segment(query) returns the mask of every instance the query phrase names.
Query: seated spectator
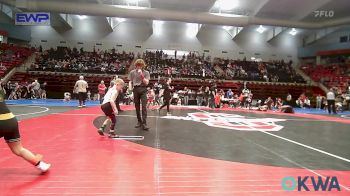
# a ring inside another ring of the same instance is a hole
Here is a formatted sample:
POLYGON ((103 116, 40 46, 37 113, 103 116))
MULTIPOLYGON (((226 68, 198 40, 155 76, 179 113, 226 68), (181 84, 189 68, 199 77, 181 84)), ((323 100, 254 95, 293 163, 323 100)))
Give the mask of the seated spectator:
POLYGON ((265 100, 264 105, 266 105, 268 110, 272 110, 272 105, 273 107, 274 103, 271 97, 269 97, 265 100))
POLYGON ((66 102, 71 100, 71 93, 67 92, 65 92, 64 95, 64 101, 66 101, 66 102))

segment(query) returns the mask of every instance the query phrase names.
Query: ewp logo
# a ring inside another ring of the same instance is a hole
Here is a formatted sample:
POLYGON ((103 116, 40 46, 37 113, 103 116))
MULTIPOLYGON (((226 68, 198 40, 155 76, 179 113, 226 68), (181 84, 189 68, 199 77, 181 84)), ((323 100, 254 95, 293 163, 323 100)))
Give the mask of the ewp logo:
POLYGON ((15 24, 18 25, 50 25, 50 13, 16 13, 15 24))
POLYGON ((324 182, 321 176, 316 177, 312 176, 303 176, 305 177, 299 176, 298 175, 297 182, 295 178, 291 176, 286 176, 282 181, 282 188, 287 191, 292 191, 297 187, 298 187, 298 191, 310 191, 310 183, 308 183, 309 179, 311 180, 311 185, 313 186, 313 190, 318 192, 321 188, 321 191, 332 191, 332 189, 336 189, 337 191, 341 191, 340 188, 337 177, 333 176, 331 177, 327 176, 324 182))

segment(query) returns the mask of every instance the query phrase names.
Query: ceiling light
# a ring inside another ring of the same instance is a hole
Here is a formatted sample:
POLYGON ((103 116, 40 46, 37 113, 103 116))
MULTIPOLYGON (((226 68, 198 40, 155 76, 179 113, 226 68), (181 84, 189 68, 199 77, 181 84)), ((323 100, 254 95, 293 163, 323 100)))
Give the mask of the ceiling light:
POLYGON ((157 20, 153 20, 153 24, 156 25, 160 25, 164 24, 164 21, 157 20))
POLYGON ((156 35, 161 35, 162 31, 162 26, 164 23, 164 21, 157 20, 153 20, 153 33, 156 35))
POLYGON ((230 18, 237 17, 244 17, 242 16, 246 17, 247 16, 234 14, 224 13, 212 13, 214 12, 210 13, 210 14, 224 17, 232 17, 230 18))
POLYGON ((295 28, 291 28, 293 29, 288 33, 291 35, 295 36, 297 34, 297 30, 295 28))
POLYGON ((261 24, 258 29, 257 27, 257 31, 260 33, 262 33, 267 29, 265 28, 264 28, 261 24))
POLYGON ((196 36, 198 32, 199 28, 199 25, 195 23, 187 23, 187 26, 186 35, 191 38, 196 36))
POLYGON ((232 27, 230 26, 223 26, 222 28, 226 30, 227 31, 231 30, 232 27))
POLYGON ((87 16, 85 15, 77 15, 77 17, 81 20, 83 20, 87 18, 87 16))
POLYGON ((129 9, 141 10, 144 9, 150 9, 147 7, 134 6, 128 5, 112 5, 112 6, 120 8, 129 9))
POLYGON ((138 3, 138 0, 127 0, 126 2, 131 4, 131 3, 135 4, 138 3))
POLYGON ((115 19, 118 23, 122 23, 123 22, 127 20, 124 18, 115 18, 115 19))
POLYGON ((238 7, 239 3, 238 4, 238 0, 217 0, 214 6, 218 7, 221 10, 231 10, 237 7, 238 7))

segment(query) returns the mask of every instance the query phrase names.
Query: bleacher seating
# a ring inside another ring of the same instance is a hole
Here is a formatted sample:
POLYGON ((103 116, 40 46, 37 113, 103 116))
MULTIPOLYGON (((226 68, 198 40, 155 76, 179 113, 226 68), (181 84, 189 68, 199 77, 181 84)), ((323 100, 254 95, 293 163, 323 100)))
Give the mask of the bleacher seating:
POLYGON ((261 62, 215 58, 212 60, 210 56, 201 56, 194 52, 188 54, 181 57, 170 57, 161 50, 153 52, 147 51, 142 54, 136 54, 132 52, 120 52, 113 50, 87 52, 82 49, 79 51, 75 48, 72 49, 63 47, 59 47, 56 49, 52 49, 45 51, 38 56, 31 70, 36 71, 66 72, 75 73, 90 73, 111 74, 126 75, 135 58, 143 58, 148 66, 147 68, 150 72, 152 78, 165 77, 181 78, 216 79, 257 81, 305 83, 302 77, 296 73, 290 62, 279 61, 269 62, 261 62))
POLYGON ((1 43, 0 46, 0 77, 4 76, 9 71, 13 68, 21 64, 32 54, 32 50, 30 48, 24 47, 15 46, 10 44, 1 43))
POLYGON ((344 64, 322 65, 314 65, 309 64, 301 66, 301 68, 306 74, 310 76, 311 79, 317 82, 319 82, 325 85, 329 88, 333 87, 337 87, 343 92, 345 92, 347 86, 350 81, 350 64, 344 64))
MULTIPOLYGON (((62 98, 63 92, 72 92, 74 84, 78 79, 80 74, 76 73, 49 72, 35 71, 31 71, 27 73, 17 73, 11 78, 11 82, 19 82, 26 81, 31 82, 36 78, 40 83, 44 82, 48 82, 47 88, 48 96, 54 98, 62 98)), ((261 82, 251 82, 247 82, 247 87, 252 90, 255 98, 266 98, 270 96, 285 98, 289 92, 295 99, 302 93, 314 95, 323 91, 316 87, 312 87, 306 84, 294 83, 283 83, 261 82)), ((182 79, 174 79, 172 83, 176 90, 182 89, 186 86, 191 89, 197 90, 201 86, 209 86, 209 80, 195 79, 182 79)), ((112 78, 112 75, 92 74, 82 74, 85 76, 85 80, 89 83, 89 90, 93 93, 97 93, 97 87, 101 80, 104 80, 107 86, 112 78)), ((219 89, 227 90, 231 88, 234 93, 240 92, 243 85, 243 81, 237 81, 215 80, 219 89)), ((121 76, 121 78, 128 82, 127 76, 121 76)), ((152 79, 150 83, 154 84, 158 80, 152 79)))

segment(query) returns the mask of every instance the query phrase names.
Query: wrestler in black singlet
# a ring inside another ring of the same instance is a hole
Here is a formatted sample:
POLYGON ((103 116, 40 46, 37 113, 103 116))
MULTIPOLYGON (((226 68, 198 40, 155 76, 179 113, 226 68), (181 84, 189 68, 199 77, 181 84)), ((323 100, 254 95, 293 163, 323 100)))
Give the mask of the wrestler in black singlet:
POLYGON ((0 138, 4 137, 5 141, 8 143, 20 141, 20 136, 19 132, 17 119, 15 117, 8 108, 5 102, 5 94, 3 89, 0 89, 0 138))

